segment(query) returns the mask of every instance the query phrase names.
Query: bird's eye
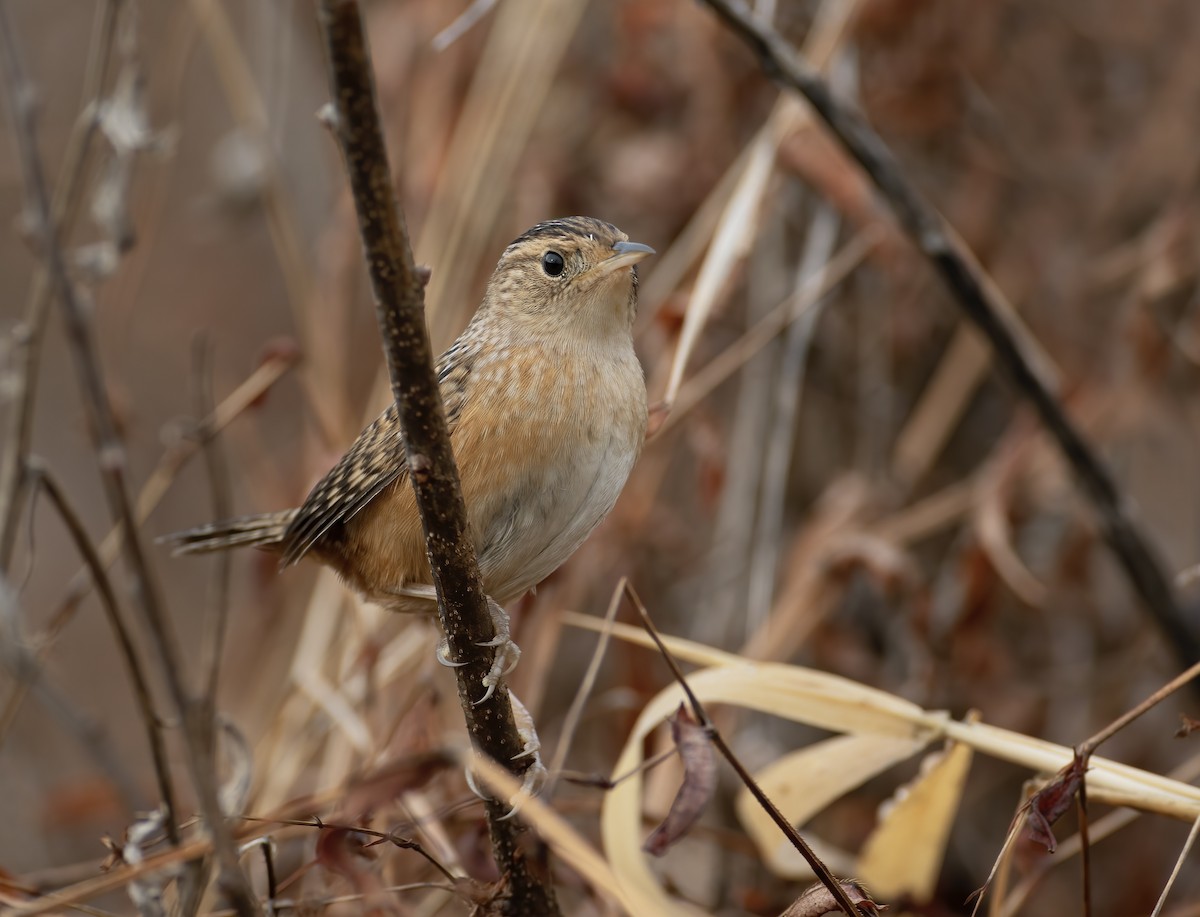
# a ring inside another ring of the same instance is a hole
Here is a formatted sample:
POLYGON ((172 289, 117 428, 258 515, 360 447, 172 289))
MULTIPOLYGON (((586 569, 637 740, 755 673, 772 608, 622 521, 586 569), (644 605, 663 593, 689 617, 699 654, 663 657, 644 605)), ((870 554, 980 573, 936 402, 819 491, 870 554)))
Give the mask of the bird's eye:
POLYGON ((552 277, 556 277, 562 274, 565 268, 565 262, 563 256, 559 253, 555 251, 547 251, 542 258, 542 266, 545 273, 552 277))

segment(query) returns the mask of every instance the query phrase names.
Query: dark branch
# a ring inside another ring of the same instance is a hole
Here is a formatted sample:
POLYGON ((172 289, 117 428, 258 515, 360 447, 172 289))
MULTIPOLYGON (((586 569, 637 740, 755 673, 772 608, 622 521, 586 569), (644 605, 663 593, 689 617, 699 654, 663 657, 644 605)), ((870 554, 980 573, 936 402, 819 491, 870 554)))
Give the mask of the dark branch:
POLYGON ((835 99, 827 83, 805 63, 794 47, 738 0, 704 0, 726 24, 755 50, 765 71, 778 82, 802 95, 885 197, 911 241, 930 260, 960 308, 985 336, 1004 375, 1033 406, 1065 457, 1098 516, 1105 537, 1135 589, 1184 667, 1200 659, 1200 637, 1186 620, 1156 552, 1132 514, 1129 505, 1102 460, 1065 413, 1039 363, 1009 319, 1007 307, 943 218, 909 180, 885 143, 855 110, 835 99))
MULTIPOLYGON (((495 637, 467 525, 466 514, 424 319, 424 278, 415 265, 406 228, 391 179, 375 95, 371 65, 358 4, 349 0, 323 0, 321 7, 335 112, 332 125, 344 156, 358 218, 411 479, 422 522, 441 620, 453 658, 461 664, 456 670, 460 698, 472 742, 494 761, 511 762, 524 750, 506 690, 500 689, 484 703, 472 702, 486 693, 482 682, 491 664, 491 651, 479 645, 495 637)), ((494 854, 506 883, 505 914, 558 914, 553 890, 533 874, 517 841, 521 829, 515 820, 499 820, 508 813, 506 803, 489 799, 487 809, 494 854)))

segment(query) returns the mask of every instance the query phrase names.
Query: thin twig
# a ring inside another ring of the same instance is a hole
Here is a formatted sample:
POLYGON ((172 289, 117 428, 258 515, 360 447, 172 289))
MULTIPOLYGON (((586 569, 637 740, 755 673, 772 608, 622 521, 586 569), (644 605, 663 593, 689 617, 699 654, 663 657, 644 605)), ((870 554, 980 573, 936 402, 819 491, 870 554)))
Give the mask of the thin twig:
POLYGON ((219 805, 215 770, 211 753, 207 754, 193 721, 191 702, 184 686, 182 657, 150 572, 127 489, 125 449, 118 434, 95 343, 88 305, 72 280, 51 214, 41 159, 37 149, 33 88, 26 80, 4 6, 0 5, 0 59, 4 72, 4 84, 15 127, 15 138, 27 193, 26 219, 48 270, 63 315, 67 338, 96 440, 96 452, 110 514, 122 525, 124 554, 136 606, 150 635, 174 704, 183 720, 188 763, 205 820, 212 835, 221 870, 220 883, 240 915, 258 915, 259 907, 243 871, 219 805))
POLYGON ((1132 722, 1200 675, 1200 662, 1198 662, 1160 688, 1136 706, 1109 724, 1077 747, 1077 754, 1086 762, 1099 746, 1132 722))
MULTIPOLYGON (((311 794, 294 799, 260 817, 242 816, 233 829, 234 837, 242 844, 278 831, 280 824, 289 824, 303 818, 306 824, 312 824, 312 814, 344 800, 360 790, 373 790, 383 782, 391 786, 401 772, 422 772, 429 768, 443 769, 454 761, 448 752, 436 749, 390 760, 366 774, 357 774, 311 794)), ((6 917, 24 917, 58 911, 123 888, 131 882, 154 873, 174 870, 182 865, 213 853, 212 838, 201 836, 184 842, 180 847, 149 854, 138 864, 121 863, 98 875, 94 871, 88 877, 29 901, 14 905, 3 912, 6 917)))
POLYGON ((20 610, 15 592, 4 578, 0 575, 0 663, 9 669, 15 680, 27 685, 46 711, 56 719, 65 732, 77 741, 109 778, 122 804, 130 809, 137 808, 139 795, 136 784, 111 745, 101 725, 89 714, 75 705, 47 676, 23 635, 20 624, 20 610))
POLYGON ((1081 875, 1083 898, 1083 911, 1084 917, 1092 917, 1091 872, 1091 864, 1089 830, 1086 785, 1086 778, 1080 781, 1080 788, 1076 799, 1079 824, 1079 835, 1081 843, 1081 875))
MULTIPOLYGON (((209 437, 216 435, 266 393, 300 358, 297 352, 274 356, 260 366, 214 409, 200 424, 195 439, 183 439, 165 452, 139 492, 136 507, 137 521, 141 524, 158 505, 181 469, 197 454, 209 437)), ((60 601, 49 622, 37 641, 39 658, 48 652, 92 588, 94 580, 85 564, 69 579, 64 598, 60 601)), ((0 746, 4 741, 25 696, 24 684, 17 684, 0 711, 0 746)), ((119 555, 121 544, 121 527, 118 522, 101 541, 97 550, 102 569, 107 570, 119 555)))
POLYGON ((1167 898, 1179 874, 1185 860, 1200 833, 1200 817, 1193 824, 1169 877, 1150 917, 1160 917, 1167 898))
MULTIPOLYGON (((809 355, 823 308, 830 298, 825 295, 805 310, 803 318, 790 326, 776 373, 774 402, 762 466, 762 481, 749 565, 745 615, 747 635, 755 632, 767 622, 775 598, 779 558, 782 551, 786 500, 791 474, 793 447, 809 355)), ((801 288, 818 275, 831 258, 841 222, 836 211, 827 203, 819 202, 806 233, 805 247, 797 272, 795 287, 801 288)))
POLYGON ((597 643, 571 705, 567 711, 554 754, 548 769, 549 777, 541 795, 548 803, 552 800, 556 781, 561 772, 588 699, 593 688, 611 637, 611 627, 625 593, 627 579, 622 576, 611 598, 597 643))
POLYGON ((131 680, 150 748, 164 813, 164 825, 173 846, 179 843, 174 789, 162 735, 162 723, 154 708, 149 682, 143 670, 135 645, 121 614, 115 593, 102 561, 82 522, 54 477, 40 459, 32 456, 26 463, 27 475, 47 496, 66 527, 92 578, 103 610, 115 637, 131 680))
POLYGON ((858 233, 825 263, 817 273, 807 278, 798 289, 682 384, 668 416, 658 431, 660 436, 680 422, 692 409, 792 323, 800 321, 852 273, 879 244, 882 237, 878 231, 868 228, 858 233))
MULTIPOLYGON (((482 681, 491 666, 490 650, 483 645, 495 637, 471 539, 424 319, 424 279, 417 269, 392 182, 375 95, 370 59, 358 4, 349 0, 323 0, 321 10, 336 116, 335 131, 346 162, 375 299, 393 393, 402 428, 402 442, 424 530, 442 626, 458 666, 455 671, 468 731, 476 747, 493 760, 512 762, 524 751, 507 691, 498 690, 482 704, 472 702, 484 694, 482 681)), ((493 853, 507 885, 500 905, 504 913, 559 914, 553 890, 532 872, 518 841, 522 828, 507 818, 507 804, 489 798, 487 808, 493 853)))
POLYGON ((714 745, 736 772, 742 782, 808 864, 822 884, 826 887, 845 914, 856 917, 862 913, 850 899, 846 891, 792 824, 773 803, 727 744, 708 716, 698 698, 692 690, 679 666, 661 638, 645 606, 631 586, 626 584, 626 594, 640 615, 643 626, 657 647, 660 654, 671 670, 673 676, 685 694, 695 718, 705 729, 714 745))
POLYGON ((774 28, 757 16, 740 0, 704 0, 727 26, 751 46, 767 74, 802 95, 885 197, 911 241, 928 258, 953 295, 956 303, 987 339, 1001 368, 1018 392, 1028 399, 1058 446, 1099 517, 1101 529, 1135 589, 1184 667, 1200 658, 1200 637, 1186 620, 1160 560, 1106 466, 1063 409, 1054 392, 1055 385, 1033 346, 1018 330, 1011 316, 1011 309, 945 220, 912 184, 885 143, 856 111, 835 99, 826 82, 774 28))
MULTIPOLYGON (((12 332, 14 343, 11 401, 13 406, 8 415, 3 440, 5 444, 0 460, 0 571, 7 571, 12 558, 22 503, 23 467, 29 449, 41 354, 52 288, 46 265, 38 262, 23 321, 12 332)), ((51 220, 63 238, 69 233, 82 195, 88 155, 98 124, 98 109, 105 89, 107 73, 113 50, 122 0, 108 0, 99 11, 101 20, 94 32, 87 73, 84 80, 83 107, 65 154, 62 171, 65 178, 58 184, 51 207, 51 220)))
MULTIPOLYGON (((228 552, 218 552, 216 557, 209 606, 206 612, 202 631, 201 668, 201 695, 209 706, 215 709, 221 657, 227 627, 229 608, 231 557, 228 552)), ((206 429, 196 433, 201 442, 210 484, 212 519, 226 519, 231 515, 230 478, 226 461, 216 437, 206 429)), ((198 417, 209 417, 213 414, 211 352, 208 341, 201 337, 194 342, 194 358, 196 365, 196 404, 198 417)))

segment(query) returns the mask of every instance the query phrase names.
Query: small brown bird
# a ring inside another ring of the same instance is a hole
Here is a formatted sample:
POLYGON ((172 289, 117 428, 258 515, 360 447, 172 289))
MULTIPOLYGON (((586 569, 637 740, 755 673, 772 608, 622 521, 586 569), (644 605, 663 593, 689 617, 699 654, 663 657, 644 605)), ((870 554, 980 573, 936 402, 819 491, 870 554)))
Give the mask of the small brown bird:
MULTIPOLYGON (((637 299, 636 263, 654 252, 600 219, 575 217, 539 223, 507 246, 489 282, 482 304, 463 333, 438 360, 437 371, 485 592, 501 605, 521 595, 562 565, 612 509, 641 450, 647 425, 646 389, 631 337, 637 299)), ((430 611, 430 576, 421 524, 398 444, 400 431, 394 404, 371 423, 298 509, 223 521, 166 537, 180 553, 206 552, 247 545, 279 551, 284 567, 310 555, 335 570, 368 600, 402 612, 430 611)))

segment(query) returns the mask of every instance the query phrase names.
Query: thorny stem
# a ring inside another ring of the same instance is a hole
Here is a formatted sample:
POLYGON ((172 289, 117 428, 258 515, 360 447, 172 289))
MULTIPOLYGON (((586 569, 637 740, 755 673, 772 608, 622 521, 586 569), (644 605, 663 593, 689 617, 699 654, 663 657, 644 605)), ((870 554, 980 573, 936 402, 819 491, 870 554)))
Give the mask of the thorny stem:
MULTIPOLYGON (((491 665, 491 652, 481 645, 495 637, 472 543, 424 318, 424 278, 415 265, 406 226, 393 187, 377 106, 371 64, 358 3, 351 0, 322 0, 321 10, 335 111, 332 126, 343 153, 356 209, 402 433, 402 443, 423 526, 441 622, 453 656, 460 664, 456 669, 461 704, 472 743, 493 760, 512 763, 523 750, 507 691, 502 689, 480 704, 472 701, 485 693, 481 681, 491 665)), ((493 851, 506 886, 497 904, 505 914, 558 915, 553 888, 534 872, 518 839, 524 829, 507 815, 507 804, 490 798, 486 803, 493 851)), ((511 768, 519 775, 527 764, 511 768)))

